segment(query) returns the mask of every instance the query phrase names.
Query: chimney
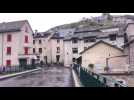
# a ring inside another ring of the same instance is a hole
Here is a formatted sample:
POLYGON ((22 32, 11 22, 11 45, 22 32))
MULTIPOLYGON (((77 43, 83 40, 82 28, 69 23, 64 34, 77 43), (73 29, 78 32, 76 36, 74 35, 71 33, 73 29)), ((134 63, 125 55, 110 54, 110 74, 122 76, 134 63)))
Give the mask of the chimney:
POLYGON ((38 32, 38 30, 35 30, 35 34, 39 33, 38 32))

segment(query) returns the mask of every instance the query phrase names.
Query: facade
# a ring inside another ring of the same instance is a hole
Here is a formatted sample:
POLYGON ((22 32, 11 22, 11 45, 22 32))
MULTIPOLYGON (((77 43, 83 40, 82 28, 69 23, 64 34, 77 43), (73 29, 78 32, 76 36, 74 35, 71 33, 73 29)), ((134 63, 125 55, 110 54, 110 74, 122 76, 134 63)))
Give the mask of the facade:
POLYGON ((126 56, 124 54, 123 49, 121 49, 108 43, 103 41, 100 41, 92 45, 85 50, 80 53, 82 57, 82 66, 88 69, 89 69, 89 65, 92 64, 94 65, 94 71, 101 73, 104 73, 105 71, 105 69, 104 71, 105 67, 109 67, 110 68, 110 72, 126 72, 128 71, 128 67, 126 61, 126 56))
POLYGON ((22 20, 24 21, 18 21, 3 23, 0 24, 0 42, 1 40, 0 45, 0 66, 11 66, 24 64, 28 64, 32 63, 32 59, 36 59, 35 55, 32 54, 32 45, 33 47, 32 42, 33 38, 32 36, 33 32, 30 25, 29 24, 27 20, 22 20))
POLYGON ((134 67, 134 42, 133 44, 134 38, 134 32, 133 34, 134 30, 134 23, 131 23, 127 25, 125 30, 126 32, 126 42, 124 46, 124 50, 125 54, 129 55, 128 56, 127 59, 127 63, 128 63, 130 67, 129 67, 131 72, 132 71, 134 70, 133 67, 134 69, 133 65, 134 67))

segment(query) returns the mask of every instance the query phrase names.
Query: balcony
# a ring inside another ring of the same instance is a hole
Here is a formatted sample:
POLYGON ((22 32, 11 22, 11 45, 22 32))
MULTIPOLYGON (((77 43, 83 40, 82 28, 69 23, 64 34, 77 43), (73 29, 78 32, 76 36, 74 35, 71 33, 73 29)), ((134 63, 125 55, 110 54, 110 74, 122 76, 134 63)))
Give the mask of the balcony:
POLYGON ((33 59, 37 59, 37 56, 40 54, 26 54, 28 55, 24 54, 18 54, 18 57, 21 58, 25 58, 29 59, 27 58, 33 59))

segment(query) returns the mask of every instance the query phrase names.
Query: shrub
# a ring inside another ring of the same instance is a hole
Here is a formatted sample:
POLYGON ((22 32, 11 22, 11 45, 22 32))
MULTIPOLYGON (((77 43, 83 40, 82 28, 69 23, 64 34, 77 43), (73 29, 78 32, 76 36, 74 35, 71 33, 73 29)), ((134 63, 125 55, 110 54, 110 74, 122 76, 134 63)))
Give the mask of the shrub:
POLYGON ((94 64, 90 64, 87 66, 93 69, 94 68, 94 64))

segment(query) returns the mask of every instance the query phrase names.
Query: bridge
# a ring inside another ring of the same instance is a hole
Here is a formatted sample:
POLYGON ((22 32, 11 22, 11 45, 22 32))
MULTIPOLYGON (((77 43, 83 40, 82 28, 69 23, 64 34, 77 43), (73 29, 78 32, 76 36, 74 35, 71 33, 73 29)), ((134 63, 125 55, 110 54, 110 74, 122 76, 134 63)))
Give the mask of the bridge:
POLYGON ((80 87, 128 87, 116 81, 95 73, 88 70, 78 65, 78 66, 69 67, 69 68, 62 66, 53 66, 45 67, 45 66, 41 68, 41 70, 36 71, 20 75, 5 79, 1 80, 0 81, 0 87, 75 87, 75 82, 74 77, 72 73, 73 70, 80 81, 81 85, 80 87))

